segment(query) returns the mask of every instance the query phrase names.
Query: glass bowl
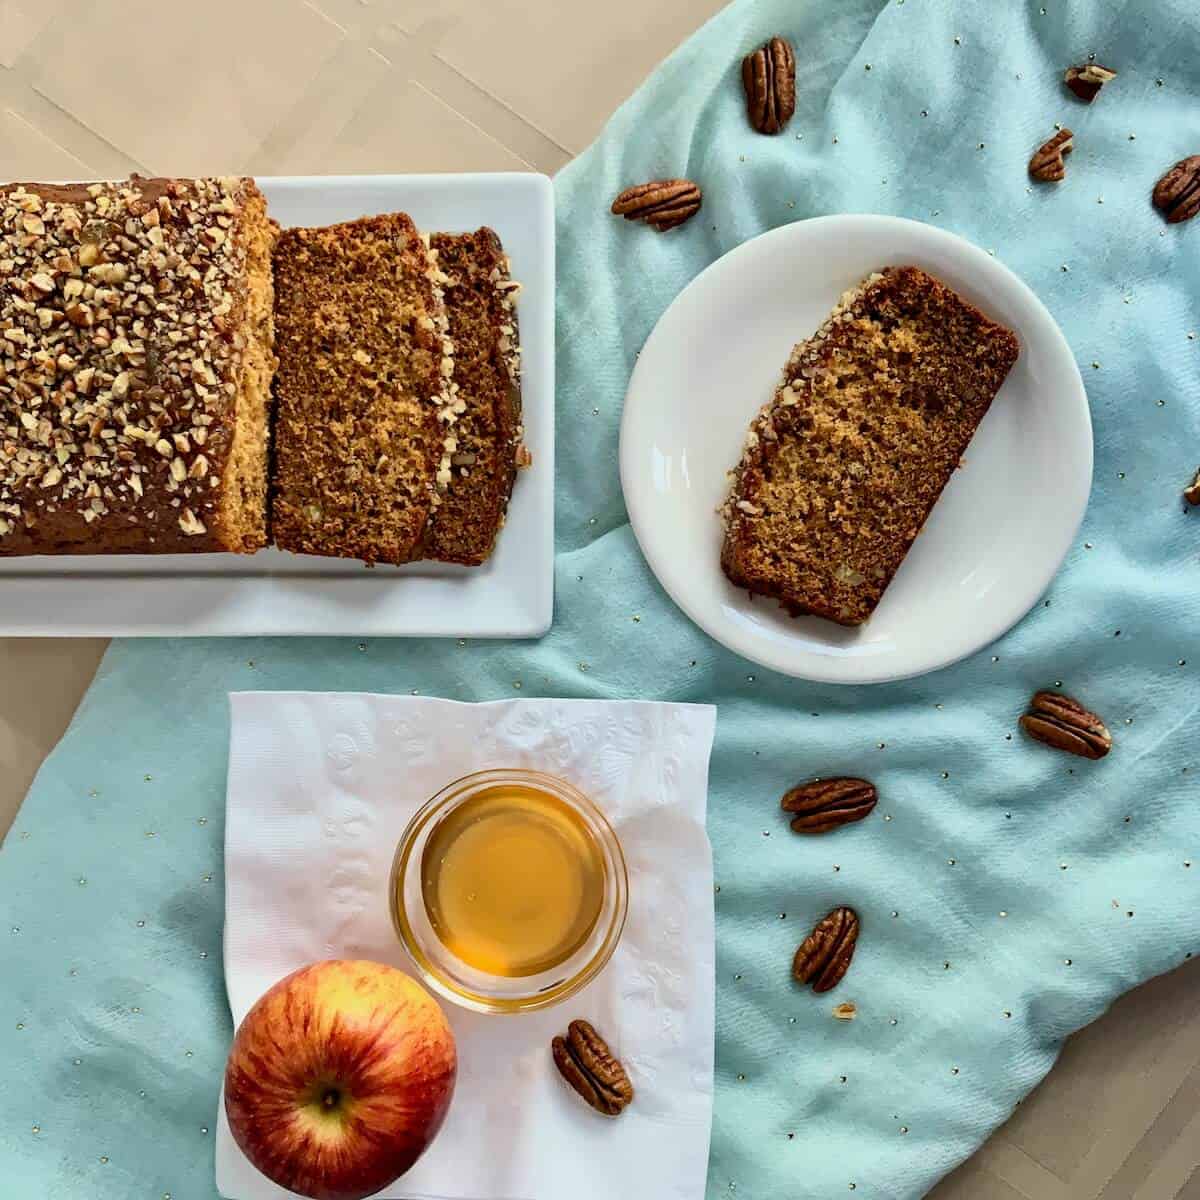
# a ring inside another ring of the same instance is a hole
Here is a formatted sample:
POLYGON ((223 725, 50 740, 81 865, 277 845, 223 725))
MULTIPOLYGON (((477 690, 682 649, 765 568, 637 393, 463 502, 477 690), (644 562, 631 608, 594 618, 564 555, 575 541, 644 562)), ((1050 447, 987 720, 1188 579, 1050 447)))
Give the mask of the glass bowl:
POLYGON ((390 878, 388 902, 395 931, 420 976, 436 993, 457 1004, 478 1012, 521 1013, 549 1007, 578 992, 606 966, 623 932, 628 906, 628 876, 624 856, 616 834, 599 808, 575 787, 553 776, 527 769, 493 769, 464 776, 439 791, 412 818, 397 845, 390 878), (585 825, 601 855, 605 872, 600 912, 588 936, 569 957, 551 968, 532 975, 500 976, 475 968, 454 955, 438 937, 426 908, 421 881, 424 848, 440 821, 459 805, 499 785, 518 786, 545 793, 570 807, 585 825))

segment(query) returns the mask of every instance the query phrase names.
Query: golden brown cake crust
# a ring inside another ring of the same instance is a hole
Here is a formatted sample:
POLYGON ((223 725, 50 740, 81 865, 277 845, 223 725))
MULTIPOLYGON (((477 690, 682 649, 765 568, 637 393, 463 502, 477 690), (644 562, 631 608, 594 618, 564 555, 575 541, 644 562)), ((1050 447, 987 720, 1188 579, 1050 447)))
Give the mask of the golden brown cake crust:
POLYGON ((937 280, 915 267, 898 267, 873 276, 845 297, 815 336, 794 349, 775 397, 753 422, 725 512, 726 534, 720 561, 733 584, 778 599, 794 616, 810 612, 850 626, 867 621, 918 533, 1019 353, 1017 338, 937 280))
POLYGON ((423 539, 421 557, 470 565, 480 565, 491 553, 511 497, 522 433, 518 333, 514 300, 520 285, 511 280, 509 260, 495 231, 485 227, 471 234, 433 234, 430 244, 438 257, 438 268, 446 275, 445 298, 455 362, 452 381, 466 407, 453 426, 452 476, 439 506, 431 513, 423 539))
MULTIPOLYGON (((265 504, 230 515, 223 490, 230 484, 229 450, 243 412, 240 399, 248 357, 269 360, 269 243, 273 236, 261 193, 250 179, 134 179, 129 182, 61 185, 11 184, 0 188, 0 555, 251 551, 266 543, 265 504), (268 297, 266 317, 255 317, 253 295, 268 297)), ((261 467, 265 467, 265 420, 259 432, 261 467)))
POLYGON ((430 511, 439 501, 437 487, 450 481, 450 427, 458 414, 448 386, 454 366, 441 294, 441 277, 412 221, 404 214, 390 214, 318 229, 293 228, 283 231, 275 252, 278 371, 276 383, 277 415, 272 530, 277 546, 297 552, 402 564, 414 557, 430 511))

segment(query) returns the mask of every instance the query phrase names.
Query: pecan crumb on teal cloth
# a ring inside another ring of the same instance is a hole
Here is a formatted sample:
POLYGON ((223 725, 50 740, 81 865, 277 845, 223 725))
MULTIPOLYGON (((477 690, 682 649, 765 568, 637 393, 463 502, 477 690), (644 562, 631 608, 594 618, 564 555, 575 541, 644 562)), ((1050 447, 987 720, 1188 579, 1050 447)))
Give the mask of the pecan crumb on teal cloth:
POLYGON ((916 1198, 981 1143, 1050 1067, 1065 1035, 1097 1017, 1118 994, 1200 950, 1200 823, 1196 718, 1200 661, 1200 513, 1179 498, 1200 458, 1200 221, 1168 226, 1149 204, 1154 182, 1173 162, 1200 150, 1200 22, 1186 0, 1138 5, 746 0, 726 10, 670 58, 558 181, 558 540, 556 626, 540 643, 318 640, 122 642, 112 648, 66 739, 44 767, 0 854, 0 1192, 17 1200, 125 1200, 134 1196, 213 1197, 213 1108, 231 1032, 221 979, 222 843, 229 690, 261 688, 410 691, 469 700, 541 695, 716 701, 720 707, 709 804, 718 887, 718 1076, 708 1197, 916 1198), (1078 542, 1044 600, 1001 642, 963 663, 914 682, 853 688, 808 685, 751 665, 716 647, 671 605, 646 569, 625 518, 615 459, 623 393, 636 351, 677 291, 719 255, 765 229, 814 214, 877 211, 937 223, 992 251, 1032 286, 1060 322, 1085 374, 1097 439, 1094 496, 1078 542), (1069 757, 1027 739, 1016 724, 1033 691, 1057 683, 1106 719, 1116 744, 1099 763, 1069 757), (812 775, 867 776, 880 790, 874 814, 825 838, 794 837, 778 804, 782 792, 812 775), (779 137, 750 130, 741 89, 740 57, 777 33, 797 47, 797 112, 779 137), (793 952, 817 919, 845 903, 862 919, 849 974, 828 997, 799 988, 789 974, 793 952), (630 183, 687 176, 704 189, 702 212, 666 235, 609 215, 610 200, 630 183), (1058 121, 1072 127, 1076 146, 1062 184, 1033 185, 1025 167, 1058 121), (1061 73, 1090 54, 1119 73, 1089 108, 1065 91, 1061 73), (855 1021, 834 1020, 834 1004, 855 1003, 855 1021))

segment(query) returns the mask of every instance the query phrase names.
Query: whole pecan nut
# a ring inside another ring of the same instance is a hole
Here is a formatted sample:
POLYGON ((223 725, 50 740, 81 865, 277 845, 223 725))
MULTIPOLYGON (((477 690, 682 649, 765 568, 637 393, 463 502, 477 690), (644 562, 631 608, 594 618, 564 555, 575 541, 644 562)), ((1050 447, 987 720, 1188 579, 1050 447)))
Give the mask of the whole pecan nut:
POLYGON ((1073 132, 1064 127, 1037 149, 1031 158, 1028 166, 1029 174, 1036 180, 1046 182, 1059 182, 1065 177, 1065 167, 1064 156, 1073 150, 1073 132))
POLYGON ((1089 104, 1093 101, 1104 85, 1116 77, 1116 72, 1097 63, 1088 63, 1066 69, 1064 81, 1068 89, 1080 99, 1089 104))
POLYGON ((750 124, 760 133, 771 135, 781 132, 795 112, 795 58, 791 45, 786 39, 776 36, 743 59, 742 76, 750 124))
POLYGON ((566 1037, 555 1036, 552 1041, 552 1055, 556 1068, 573 1090, 596 1111, 609 1116, 618 1116, 634 1099, 634 1090, 625 1069, 590 1023, 583 1020, 575 1020, 570 1023, 566 1037))
POLYGON ((628 220, 640 220, 662 232, 681 224, 699 211, 702 203, 702 190, 693 182, 683 179, 668 179, 648 182, 628 188, 618 195, 611 205, 611 212, 628 220))
POLYGON ((1163 214, 1168 223, 1178 223, 1194 217, 1200 210, 1200 155, 1192 155, 1176 163, 1157 183, 1152 194, 1152 202, 1163 214))
POLYGON ((859 920, 856 913, 848 907, 840 907, 833 910, 817 924, 797 950, 793 962, 793 975, 799 983, 812 984, 814 992, 821 993, 829 991, 843 978, 850 964, 856 945, 859 929, 859 920))
POLYGON ((863 819, 873 810, 877 802, 877 789, 868 781, 856 778, 840 777, 829 779, 817 779, 791 789, 781 798, 782 811, 793 814, 791 830, 804 834, 820 834, 863 819))
POLYGON ((1032 698, 1029 712, 1020 718, 1020 724, 1027 734, 1037 740, 1058 749, 1091 759, 1099 759, 1108 754, 1112 746, 1111 734, 1100 718, 1071 697, 1054 692, 1039 691, 1032 698))

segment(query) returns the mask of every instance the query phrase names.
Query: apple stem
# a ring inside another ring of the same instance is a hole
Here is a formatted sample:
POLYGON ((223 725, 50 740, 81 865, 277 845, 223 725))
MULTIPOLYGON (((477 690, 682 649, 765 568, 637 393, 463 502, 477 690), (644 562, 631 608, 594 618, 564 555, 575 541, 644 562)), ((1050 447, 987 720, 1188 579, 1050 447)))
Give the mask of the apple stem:
POLYGON ((340 1094, 337 1089, 332 1088, 325 1091, 322 1097, 322 1104, 327 1109, 331 1109, 337 1106, 340 1099, 340 1094))

